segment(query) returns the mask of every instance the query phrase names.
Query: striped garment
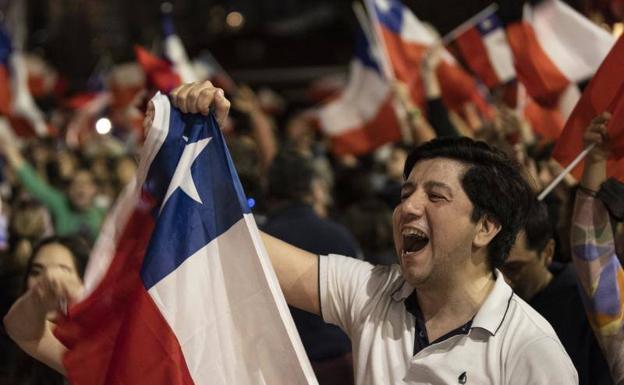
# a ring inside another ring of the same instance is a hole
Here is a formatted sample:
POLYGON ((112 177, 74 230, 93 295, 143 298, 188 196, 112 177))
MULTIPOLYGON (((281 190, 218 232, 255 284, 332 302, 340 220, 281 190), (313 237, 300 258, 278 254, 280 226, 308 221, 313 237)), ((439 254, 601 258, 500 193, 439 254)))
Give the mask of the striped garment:
POLYGON ((624 290, 624 270, 615 252, 613 234, 607 209, 601 201, 579 189, 576 198, 572 226, 571 237, 573 262, 580 282, 581 294, 590 322, 603 350, 610 367, 614 382, 618 384, 624 383, 624 302, 623 296, 624 290))

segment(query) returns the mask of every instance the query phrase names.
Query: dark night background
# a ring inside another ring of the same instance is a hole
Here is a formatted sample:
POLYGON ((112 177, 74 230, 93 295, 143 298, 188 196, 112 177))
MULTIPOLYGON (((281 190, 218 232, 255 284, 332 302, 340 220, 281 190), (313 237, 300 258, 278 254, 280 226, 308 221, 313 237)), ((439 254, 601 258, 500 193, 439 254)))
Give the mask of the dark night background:
MULTIPOLYGON (((349 1, 285 0, 241 0, 221 1, 179 0, 173 2, 174 23, 191 59, 207 48, 235 79, 255 85, 262 83, 279 88, 299 83, 306 83, 322 74, 344 71, 352 53, 353 37, 358 24, 349 1), (226 15, 232 11, 239 11, 245 18, 244 26, 234 31, 225 24, 226 15)), ((97 68, 134 60, 132 45, 138 43, 158 52, 161 40, 160 0, 24 0, 23 22, 26 32, 26 49, 41 54, 69 80, 70 90, 80 90, 97 68)), ((409 6, 420 19, 431 22, 442 35, 488 5, 492 1, 482 0, 459 1, 455 0, 406 0, 405 4, 409 6)), ((584 12, 600 6, 596 1, 576 0, 567 2, 584 12)), ((15 0, 0 0, 0 8, 6 23, 11 16, 6 11, 15 0)), ((520 1, 509 1, 518 10, 520 1)))

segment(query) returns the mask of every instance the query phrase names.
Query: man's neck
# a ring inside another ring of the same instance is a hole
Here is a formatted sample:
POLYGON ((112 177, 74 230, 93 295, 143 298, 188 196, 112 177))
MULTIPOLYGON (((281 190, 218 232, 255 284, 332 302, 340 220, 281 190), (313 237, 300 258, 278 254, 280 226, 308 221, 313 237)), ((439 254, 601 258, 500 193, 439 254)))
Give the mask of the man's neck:
POLYGON ((430 342, 441 336, 466 323, 473 318, 492 290, 495 282, 494 274, 490 271, 484 271, 477 274, 469 274, 465 271, 458 271, 455 277, 448 277, 443 284, 420 287, 415 292, 422 313, 426 324, 430 342))

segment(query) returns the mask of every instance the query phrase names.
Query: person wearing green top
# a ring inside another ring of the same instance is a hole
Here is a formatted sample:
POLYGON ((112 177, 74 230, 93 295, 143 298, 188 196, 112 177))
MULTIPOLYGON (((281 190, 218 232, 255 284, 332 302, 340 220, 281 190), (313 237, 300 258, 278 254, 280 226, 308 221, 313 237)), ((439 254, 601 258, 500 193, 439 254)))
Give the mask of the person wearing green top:
POLYGON ((75 235, 82 235, 94 242, 98 234, 106 212, 104 208, 98 207, 94 204, 94 199, 97 193, 97 186, 89 170, 85 169, 78 169, 71 179, 66 192, 60 191, 48 184, 38 175, 34 169, 23 157, 17 147, 3 140, 0 147, 8 163, 14 170, 21 184, 37 199, 48 208, 52 216, 56 233, 60 236, 75 235))

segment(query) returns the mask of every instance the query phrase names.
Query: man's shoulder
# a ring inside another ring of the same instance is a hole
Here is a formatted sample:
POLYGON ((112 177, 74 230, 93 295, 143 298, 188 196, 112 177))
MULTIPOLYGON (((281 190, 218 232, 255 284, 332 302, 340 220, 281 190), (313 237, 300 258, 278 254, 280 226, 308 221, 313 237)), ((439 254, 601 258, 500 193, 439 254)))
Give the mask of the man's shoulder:
MULTIPOLYGON (((517 295, 513 293, 509 304, 508 313, 502 326, 501 346, 506 358, 506 366, 512 375, 519 376, 528 371, 538 378, 550 378, 547 372, 553 371, 557 373, 563 378, 577 378, 576 371, 566 351, 554 330, 547 320, 517 295)), ((577 383, 577 379, 572 383, 577 383)))
POLYGON ((503 329, 502 344, 512 357, 517 357, 528 353, 537 356, 544 354, 550 354, 561 355, 568 357, 566 352, 555 331, 548 321, 527 303, 515 294, 511 297, 507 315, 503 324, 503 329))
POLYGON ((557 341, 559 341, 555 332, 549 322, 526 302, 514 293, 510 299, 507 319, 505 321, 508 331, 515 331, 518 337, 523 337, 522 340, 538 339, 544 337, 552 337, 557 341))
POLYGON ((390 265, 374 265, 368 262, 346 256, 334 254, 331 254, 323 258, 327 258, 326 262, 329 269, 337 271, 341 271, 343 276, 351 277, 350 281, 359 281, 360 284, 366 285, 368 293, 383 294, 388 294, 391 296, 394 292, 398 291, 403 287, 404 281, 402 277, 400 266, 396 264, 390 265))

